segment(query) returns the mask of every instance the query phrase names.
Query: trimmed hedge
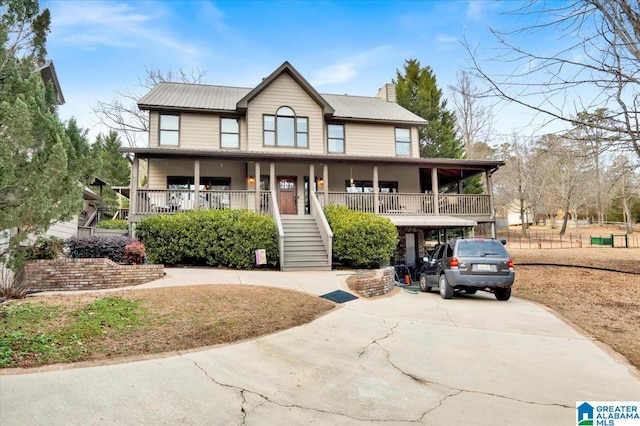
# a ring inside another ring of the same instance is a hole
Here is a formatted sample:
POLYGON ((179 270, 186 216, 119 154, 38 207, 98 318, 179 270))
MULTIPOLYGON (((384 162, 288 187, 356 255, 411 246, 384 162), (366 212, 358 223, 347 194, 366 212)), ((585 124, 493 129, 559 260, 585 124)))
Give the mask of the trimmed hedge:
POLYGON ((128 221, 125 219, 110 219, 108 220, 102 220, 98 223, 96 227, 100 229, 113 229, 128 230, 128 221))
POLYGON ((136 238, 145 244, 148 261, 152 263, 202 265, 230 267, 240 269, 252 269, 255 265, 255 249, 266 249, 268 263, 275 266, 279 259, 276 226, 275 222, 271 216, 243 210, 198 210, 172 215, 160 215, 148 217, 141 220, 136 227, 136 238))
POLYGON ((330 205, 324 208, 324 212, 334 235, 333 240, 333 256, 334 260, 344 266, 363 268, 377 268, 389 260, 397 246, 399 240, 397 229, 389 219, 372 214, 351 210, 343 206, 330 205))
POLYGON ((70 257, 75 258, 108 258, 117 263, 123 263, 125 247, 134 240, 128 237, 122 236, 93 236, 89 237, 71 237, 65 242, 70 249, 70 257))

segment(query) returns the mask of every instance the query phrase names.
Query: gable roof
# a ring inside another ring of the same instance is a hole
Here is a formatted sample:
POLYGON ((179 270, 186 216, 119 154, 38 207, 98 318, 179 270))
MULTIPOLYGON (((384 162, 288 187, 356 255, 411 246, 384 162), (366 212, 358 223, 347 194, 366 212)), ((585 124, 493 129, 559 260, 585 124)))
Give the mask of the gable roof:
POLYGON ((56 98, 58 105, 63 105, 65 101, 55 68, 52 61, 48 59, 42 66, 38 67, 35 71, 40 73, 42 79, 45 84, 52 82, 56 98))
POLYGON ((248 107, 248 103, 259 94, 283 73, 288 73, 318 105, 322 107, 324 115, 330 115, 334 113, 334 109, 332 107, 307 81, 293 66, 286 61, 267 77, 263 79, 259 85, 246 95, 242 99, 238 101, 237 106, 239 110, 244 111, 248 107))
POLYGON ((138 101, 139 108, 143 110, 170 110, 177 111, 244 113, 250 101, 283 73, 288 73, 323 109, 324 115, 341 120, 404 123, 422 125, 426 125, 427 121, 397 104, 375 97, 323 94, 317 92, 289 63, 285 62, 276 70, 254 88, 178 83, 161 82, 138 101))

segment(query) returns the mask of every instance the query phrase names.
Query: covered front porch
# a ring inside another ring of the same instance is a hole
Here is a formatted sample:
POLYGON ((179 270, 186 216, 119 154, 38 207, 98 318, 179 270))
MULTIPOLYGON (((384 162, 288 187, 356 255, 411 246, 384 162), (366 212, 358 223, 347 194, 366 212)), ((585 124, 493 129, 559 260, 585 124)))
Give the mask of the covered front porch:
POLYGON ((350 209, 392 217, 464 217, 477 222, 490 222, 494 220, 491 175, 502 162, 441 159, 426 159, 293 155, 279 155, 271 153, 222 152, 192 152, 163 148, 133 148, 134 158, 132 167, 131 210, 132 222, 152 214, 168 214, 197 209, 242 209, 270 213, 270 206, 277 205, 280 215, 310 215, 312 190, 321 206, 333 204, 345 206, 350 209), (485 193, 476 195, 463 194, 465 179, 481 174, 485 193))

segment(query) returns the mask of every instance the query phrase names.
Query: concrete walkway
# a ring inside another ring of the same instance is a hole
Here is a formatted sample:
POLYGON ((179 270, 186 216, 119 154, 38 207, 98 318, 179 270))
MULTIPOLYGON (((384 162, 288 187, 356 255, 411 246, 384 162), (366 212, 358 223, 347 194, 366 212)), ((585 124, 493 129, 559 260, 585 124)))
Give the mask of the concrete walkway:
MULTIPOLYGON (((638 371, 567 325, 541 307, 517 298, 503 303, 484 293, 442 301, 438 294, 411 294, 402 290, 390 297, 352 301, 311 323, 251 341, 164 358, 115 365, 0 376, 0 422, 3 426, 33 424, 216 424, 281 425, 314 423, 336 425, 367 424, 494 425, 575 424, 575 401, 598 400, 636 400, 640 398, 640 378, 638 371)), ((231 283, 271 285, 322 294, 344 286, 344 272, 295 273, 227 271, 192 268, 168 270, 168 277, 141 287, 157 287, 180 284, 231 283)))

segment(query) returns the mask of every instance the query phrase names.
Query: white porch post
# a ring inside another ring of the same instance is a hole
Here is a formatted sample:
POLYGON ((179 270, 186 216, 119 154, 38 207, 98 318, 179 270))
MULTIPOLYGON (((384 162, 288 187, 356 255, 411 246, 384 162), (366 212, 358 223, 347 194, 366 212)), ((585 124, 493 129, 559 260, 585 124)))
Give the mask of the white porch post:
POLYGON ((255 212, 258 213, 260 212, 260 203, 261 199, 260 192, 260 176, 261 172, 260 167, 260 162, 256 160, 255 165, 255 182, 254 180, 255 188, 255 212))
POLYGON ((270 164, 270 191, 275 191, 276 189, 276 179, 275 168, 275 164, 276 163, 272 162, 270 164))
POLYGON ((310 163, 309 168, 309 207, 311 211, 311 192, 314 192, 315 195, 315 167, 313 163, 310 163))
POLYGON ((486 170, 485 173, 487 191, 489 196, 489 206, 491 218, 492 219, 491 226, 491 232, 492 238, 496 238, 495 214, 494 205, 493 193, 492 176, 490 170, 486 170))
POLYGON ((139 158, 134 155, 134 157, 131 168, 130 185, 131 192, 130 195, 130 211, 134 214, 138 214, 137 207, 137 194, 138 186, 139 164, 139 158))
POLYGON ((374 214, 378 214, 380 210, 379 207, 379 182, 378 167, 377 165, 373 165, 373 182, 374 206, 374 214))
POLYGON ((439 207, 438 180, 437 168, 434 167, 432 170, 432 182, 433 204, 434 215, 439 215, 439 207))
POLYGON ((326 207, 329 203, 329 185, 328 164, 325 163, 323 166, 323 179, 324 183, 323 187, 324 199, 324 204, 326 207))
POLYGON ((195 202, 194 209, 200 209, 200 188, 199 190, 200 184, 200 160, 196 159, 194 162, 194 204, 195 202))

